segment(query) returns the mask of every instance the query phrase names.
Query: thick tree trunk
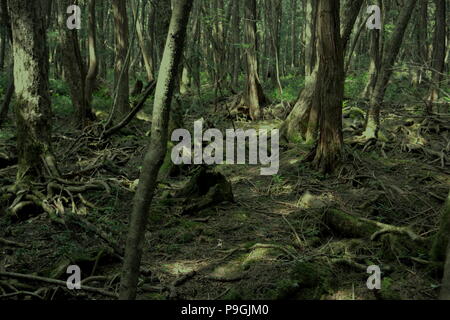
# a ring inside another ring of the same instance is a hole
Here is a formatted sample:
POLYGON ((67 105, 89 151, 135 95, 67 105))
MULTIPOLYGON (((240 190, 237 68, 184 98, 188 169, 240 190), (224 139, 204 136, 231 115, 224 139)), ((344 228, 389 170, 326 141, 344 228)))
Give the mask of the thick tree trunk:
POLYGON ((240 0, 233 0, 233 11, 231 23, 232 27, 232 45, 233 43, 232 50, 232 88, 237 91, 239 78, 241 61, 240 56, 240 51, 238 46, 241 42, 240 33, 240 0))
POLYGON ((89 0, 89 9, 88 32, 88 38, 89 60, 89 66, 85 82, 85 102, 88 109, 89 107, 89 112, 92 116, 91 108, 91 104, 92 96, 94 89, 99 68, 98 61, 97 49, 96 24, 96 17, 95 13, 96 5, 96 0, 89 0))
POLYGON ((128 21, 127 12, 127 0, 113 0, 112 4, 114 20, 115 50, 114 80, 117 93, 117 105, 115 117, 121 118, 127 114, 130 110, 129 101, 129 64, 127 61, 127 55, 129 43, 128 21))
POLYGON ((245 15, 244 30, 246 46, 247 76, 246 88, 244 93, 243 100, 244 105, 249 108, 249 113, 252 120, 257 120, 261 118, 262 108, 266 103, 267 99, 264 94, 260 81, 258 71, 257 48, 257 40, 256 35, 257 31, 257 27, 256 23, 257 19, 257 13, 256 0, 245 0, 245 15))
POLYGON ((435 0, 436 9, 435 14, 436 23, 435 30, 433 45, 432 70, 430 89, 427 106, 427 112, 432 114, 433 110, 433 103, 439 99, 439 92, 440 84, 443 78, 444 69, 445 65, 446 43, 446 0, 435 0))
POLYGON ((367 139, 377 139, 380 123, 380 112, 387 86, 393 71, 393 67, 403 41, 404 35, 411 17, 413 11, 418 0, 408 0, 401 11, 398 24, 390 41, 389 45, 385 46, 385 50, 383 54, 383 60, 379 74, 372 94, 370 98, 370 108, 368 114, 365 132, 362 135, 367 139))
MULTIPOLYGON (((308 143, 312 144, 317 138, 319 123, 320 110, 319 108, 320 104, 315 101, 321 97, 320 88, 316 83, 321 81, 318 73, 316 40, 317 36, 315 29, 317 28, 318 2, 307 2, 307 13, 310 15, 306 24, 306 65, 305 73, 306 73, 305 87, 301 93, 291 113, 281 127, 281 132, 284 138, 293 142, 304 140, 308 143), (314 52, 310 51, 314 48, 314 52)), ((340 31, 343 35, 338 37, 342 40, 341 49, 343 53, 347 42, 363 2, 358 0, 351 3, 347 3, 346 11, 350 17, 346 19, 345 24, 340 31)))
POLYGON ((344 63, 342 43, 340 35, 339 1, 333 0, 319 0, 318 28, 318 54, 319 64, 316 82, 317 91, 319 92, 318 98, 316 102, 319 106, 319 129, 320 133, 319 138, 318 145, 315 151, 314 165, 324 173, 332 173, 340 163, 342 156, 343 141, 342 128, 342 106, 344 90, 344 63))
POLYGON ((8 5, 10 12, 13 42, 14 74, 16 98, 15 106, 17 125, 17 146, 19 158, 17 176, 18 183, 28 179, 35 180, 46 174, 56 176, 58 175, 51 145, 51 120, 52 114, 50 104, 48 77, 49 66, 48 61, 48 51, 46 34, 45 7, 47 1, 9 0, 8 5))
POLYGON ((151 204, 157 184, 157 176, 164 159, 167 147, 170 107, 177 79, 179 63, 181 59, 188 20, 193 0, 176 0, 170 23, 169 32, 159 73, 154 103, 150 143, 148 150, 145 156, 143 166, 134 200, 133 208, 130 221, 121 280, 120 300, 135 299, 146 228, 151 204))

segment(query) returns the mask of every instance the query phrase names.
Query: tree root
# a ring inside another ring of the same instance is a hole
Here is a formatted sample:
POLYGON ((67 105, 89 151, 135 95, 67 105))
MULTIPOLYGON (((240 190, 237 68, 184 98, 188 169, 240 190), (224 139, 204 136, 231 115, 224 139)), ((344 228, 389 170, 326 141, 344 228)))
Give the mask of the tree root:
MULTIPOLYGON (((35 281, 43 282, 60 286, 66 288, 67 286, 66 281, 43 277, 25 274, 16 273, 10 272, 0 272, 0 277, 12 278, 24 280, 35 281)), ((99 288, 81 285, 81 290, 84 290, 90 292, 99 294, 113 298, 118 298, 118 294, 99 288)))

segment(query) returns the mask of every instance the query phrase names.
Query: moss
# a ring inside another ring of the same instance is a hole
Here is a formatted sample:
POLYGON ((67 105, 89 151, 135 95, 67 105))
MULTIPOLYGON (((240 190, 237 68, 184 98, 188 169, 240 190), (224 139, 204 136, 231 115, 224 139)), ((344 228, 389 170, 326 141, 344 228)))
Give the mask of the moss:
POLYGON ((311 300, 320 299, 322 295, 327 292, 330 284, 329 277, 330 279, 330 271, 317 264, 310 263, 308 262, 299 261, 294 264, 291 270, 288 278, 278 281, 275 289, 269 292, 269 298, 279 300, 288 299, 311 300))
POLYGON ((380 292, 380 296, 385 300, 400 300, 402 299, 400 294, 394 290, 394 281, 392 278, 386 277, 382 279, 382 280, 380 292))

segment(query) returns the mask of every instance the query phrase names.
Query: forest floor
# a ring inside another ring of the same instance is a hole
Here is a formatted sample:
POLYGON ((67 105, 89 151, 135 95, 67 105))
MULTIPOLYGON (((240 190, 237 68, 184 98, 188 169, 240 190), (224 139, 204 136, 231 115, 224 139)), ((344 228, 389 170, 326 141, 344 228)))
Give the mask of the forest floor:
MULTIPOLYGON (((342 233, 327 224, 323 216, 332 208, 352 215, 400 227, 408 227, 421 237, 430 240, 438 228, 440 212, 450 187, 449 150, 450 146, 449 119, 444 117, 425 117, 420 114, 424 106, 387 105, 383 114, 383 139, 376 145, 365 148, 346 145, 346 163, 335 176, 323 176, 301 160, 308 154, 309 146, 299 144, 281 145, 280 168, 276 176, 260 176, 259 165, 219 165, 214 168, 231 182, 235 201, 231 204, 226 202, 190 215, 182 214, 182 207, 192 199, 181 202, 172 197, 189 179, 188 175, 161 181, 152 209, 145 245, 138 295, 140 299, 430 299, 436 299, 441 279, 439 273, 428 261, 429 241, 424 242, 420 250, 412 250, 384 236, 378 239, 342 233), (373 291, 365 286, 369 275, 365 269, 370 265, 379 265, 382 272, 382 289, 373 291)), ((109 141, 101 143, 96 139, 76 140, 80 132, 68 131, 63 119, 57 119, 54 134, 55 151, 65 178, 85 183, 94 179, 104 181, 106 188, 83 193, 83 200, 71 206, 77 217, 63 224, 52 222, 46 213, 30 211, 26 216, 12 218, 6 214, 4 202, 0 208, 0 238, 11 242, 0 241, 0 274, 5 271, 36 275, 59 280, 67 280, 66 267, 72 263, 80 266, 85 284, 113 292, 118 290, 121 262, 118 252, 124 245, 133 196, 148 138, 144 135, 149 126, 147 122, 136 120, 109 141)), ((71 292, 45 282, 1 277, 0 282, 0 298, 69 299, 106 298, 102 295, 81 291, 71 292), (38 293, 34 296, 26 295, 29 291, 38 293)), ((216 113, 214 103, 207 102, 200 108, 189 111, 184 128, 193 128, 192 122, 202 116, 219 129, 233 128, 224 104, 228 99, 222 99, 216 113)), ((355 102, 347 101, 346 106, 345 131, 347 140, 361 132, 362 119, 355 102)), ((271 116, 258 123, 234 121, 236 128, 275 127, 280 121, 271 116)), ((3 134, 0 138, 1 152, 13 158, 15 144, 13 135, 3 134)), ((15 167, 5 162, 0 169, 2 186, 14 182, 15 167)), ((267 114, 276 114, 281 105, 272 105, 267 114)))

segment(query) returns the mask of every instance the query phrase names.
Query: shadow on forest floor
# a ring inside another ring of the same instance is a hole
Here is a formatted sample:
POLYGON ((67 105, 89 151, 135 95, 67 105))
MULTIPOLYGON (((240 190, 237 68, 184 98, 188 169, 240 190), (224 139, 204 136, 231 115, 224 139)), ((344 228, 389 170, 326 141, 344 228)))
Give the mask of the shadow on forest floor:
MULTIPOLYGON (((220 165, 215 169, 224 174, 232 184, 235 202, 221 204, 188 216, 180 214, 180 204, 171 197, 189 178, 176 178, 162 182, 153 205, 145 244, 139 293, 139 299, 430 299, 436 298, 440 279, 434 268, 429 265, 426 248, 413 252, 392 242, 361 237, 348 237, 330 228, 324 221, 324 213, 333 208, 355 216, 401 227, 408 227, 427 240, 436 232, 442 205, 450 187, 448 119, 425 118, 404 106, 396 106, 395 112, 384 110, 390 117, 383 123, 385 140, 366 150, 346 147, 347 160, 337 176, 325 177, 301 161, 309 149, 303 145, 291 145, 282 147, 280 171, 274 176, 259 176, 259 166, 241 165, 220 165), (379 265, 383 273, 382 291, 374 293, 366 288, 367 273, 365 269, 370 265, 379 265)), ((104 191, 90 191, 84 194, 85 202, 78 205, 76 212, 85 214, 64 226, 50 222, 47 215, 37 212, 13 222, 0 210, 0 238, 9 239, 16 243, 0 243, 0 271, 11 271, 66 280, 65 268, 70 264, 79 264, 86 284, 117 291, 121 264, 111 243, 123 246, 133 193, 147 141, 145 134, 148 124, 136 120, 108 143, 101 145, 91 140, 69 149, 78 134, 59 127, 54 136, 57 154, 68 177, 77 176, 85 182, 94 178, 103 180, 109 187, 104 191)), ((75 294, 47 285, 41 294, 46 299, 92 299, 92 294, 81 291, 75 294)), ((0 280, 0 287, 5 293, 12 289, 33 291, 43 284, 13 280, 0 280)), ((210 114, 202 116, 219 129, 232 126, 225 113, 216 113, 210 105, 210 114)), ((361 119, 350 111, 344 120, 348 137, 358 133, 361 119)), ((0 169, 2 184, 14 182, 14 166, 0 169)), ((14 140, 7 136, 2 138, 2 153, 14 154, 14 140)), ((193 111, 184 127, 191 128, 196 115, 193 111)), ((235 121, 237 127, 254 127, 252 123, 235 121)), ((279 122, 272 119, 262 123, 269 126, 279 122)))

